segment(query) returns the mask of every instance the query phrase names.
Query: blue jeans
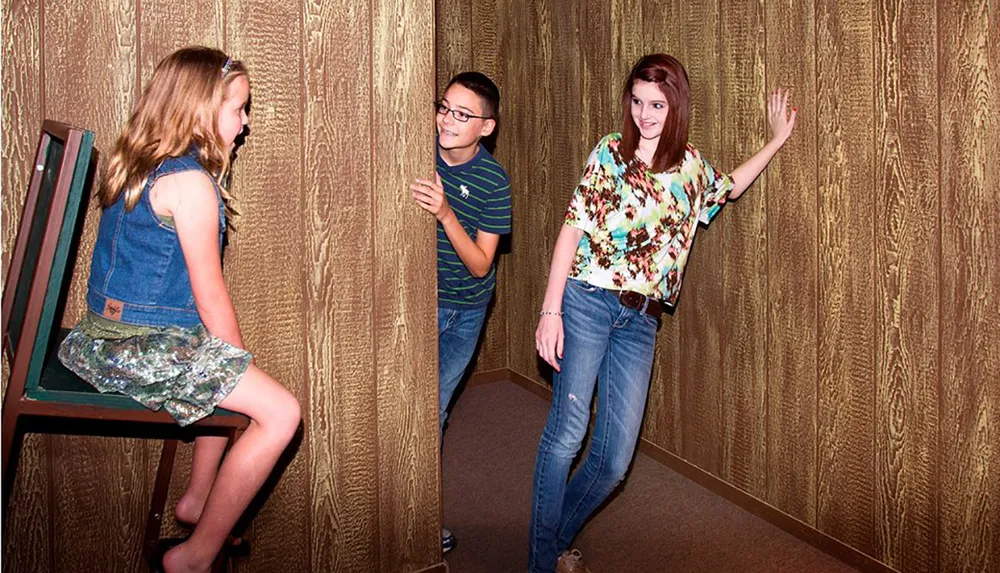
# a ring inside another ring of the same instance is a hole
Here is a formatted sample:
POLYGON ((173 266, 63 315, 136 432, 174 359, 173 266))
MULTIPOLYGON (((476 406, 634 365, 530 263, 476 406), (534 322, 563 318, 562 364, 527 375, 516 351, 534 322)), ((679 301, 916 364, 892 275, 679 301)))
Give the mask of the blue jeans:
POLYGON ((645 407, 654 353, 658 320, 625 306, 610 292, 570 278, 563 299, 564 352, 560 372, 554 372, 552 404, 538 450, 534 473, 534 489, 529 537, 529 566, 532 573, 552 572, 561 553, 566 550, 589 516, 612 492, 622 480, 632 460, 645 407), (587 432, 595 380, 598 395, 595 425, 587 457, 567 484, 570 469, 587 432))
POLYGON ((487 310, 485 307, 459 310, 446 308, 438 308, 439 352, 439 387, 440 423, 442 430, 447 416, 447 408, 469 364, 474 353, 487 310))

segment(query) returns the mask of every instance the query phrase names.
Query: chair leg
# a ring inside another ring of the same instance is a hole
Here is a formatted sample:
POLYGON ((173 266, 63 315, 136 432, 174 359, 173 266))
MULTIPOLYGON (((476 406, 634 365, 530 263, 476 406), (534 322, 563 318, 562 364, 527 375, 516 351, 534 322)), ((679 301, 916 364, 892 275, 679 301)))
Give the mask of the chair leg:
POLYGON ((17 430, 17 420, 19 412, 16 405, 12 405, 3 409, 2 416, 2 471, 2 510, 2 517, 5 522, 17 469, 19 453, 22 436, 17 430))
POLYGON ((169 491, 169 487, 178 440, 169 439, 164 440, 154 486, 150 508, 146 524, 144 539, 144 549, 147 557, 155 555, 157 551, 157 544, 159 540, 164 510, 169 491))

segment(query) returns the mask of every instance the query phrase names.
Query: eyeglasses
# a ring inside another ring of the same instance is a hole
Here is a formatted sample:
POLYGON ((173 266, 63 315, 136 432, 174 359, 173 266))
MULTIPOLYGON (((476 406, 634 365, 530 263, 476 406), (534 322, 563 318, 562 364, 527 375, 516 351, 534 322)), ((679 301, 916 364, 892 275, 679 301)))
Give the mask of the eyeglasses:
POLYGON ((442 115, 449 113, 451 113, 455 120, 461 122, 468 122, 470 118, 491 119, 490 117, 476 115, 457 109, 452 109, 440 102, 435 102, 435 107, 437 114, 442 115))

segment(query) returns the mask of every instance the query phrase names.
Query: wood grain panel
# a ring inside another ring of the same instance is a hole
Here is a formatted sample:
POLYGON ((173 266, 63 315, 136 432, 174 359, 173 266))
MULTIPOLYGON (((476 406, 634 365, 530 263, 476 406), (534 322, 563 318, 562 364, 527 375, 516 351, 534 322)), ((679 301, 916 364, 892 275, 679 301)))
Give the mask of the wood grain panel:
MULTIPOLYGON (((770 427, 768 417, 772 415, 769 392, 775 387, 768 379, 768 309, 767 302, 769 275, 768 260, 767 215, 768 197, 773 190, 762 177, 734 204, 726 208, 722 240, 726 248, 721 254, 723 294, 712 305, 722 300, 725 316, 712 322, 725 324, 723 335, 724 410, 723 469, 720 476, 749 493, 768 501, 768 480, 773 479, 767 461, 770 457, 767 431, 770 427)), ((722 109, 724 166, 731 171, 763 146, 765 132, 764 102, 767 91, 764 73, 766 16, 763 4, 758 2, 723 3, 720 29, 721 81, 724 86, 722 109)))
POLYGON ((503 83, 500 47, 500 34, 498 26, 497 13, 499 0, 477 0, 471 3, 471 18, 469 22, 471 39, 472 55, 472 68, 490 77, 501 89, 501 97, 503 101, 503 83))
MULTIPOLYGON (((623 81, 639 58, 645 54, 644 38, 643 34, 645 17, 643 0, 611 0, 609 4, 610 12, 610 54, 611 60, 608 72, 606 88, 610 102, 617 102, 623 81)), ((607 111, 617 111, 617 105, 607 111)))
POLYGON ((304 184, 305 196, 307 361, 309 370, 309 416, 310 564, 312 571, 371 572, 378 571, 378 462, 377 457, 378 425, 373 333, 374 282, 372 164, 371 148, 341 135, 348 129, 360 134, 370 131, 372 98, 367 81, 372 71, 369 3, 355 2, 347 5, 306 3, 304 18, 305 55, 304 98, 304 184), (343 280, 348 268, 352 279, 343 280))
MULTIPOLYGON (((536 4, 532 14, 536 27, 535 38, 520 43, 522 52, 519 57, 529 58, 532 53, 540 55, 526 69, 528 75, 522 78, 521 89, 523 94, 537 86, 543 87, 534 99, 528 126, 521 135, 531 137, 537 143, 526 151, 530 180, 522 189, 522 205, 531 205, 532 220, 528 223, 539 232, 520 243, 522 252, 539 249, 548 256, 535 255, 528 259, 527 277, 523 272, 518 278, 522 288, 527 290, 526 297, 516 299, 531 301, 526 307, 519 309, 524 331, 533 333, 537 326, 546 288, 552 251, 561 228, 568 198, 561 201, 559 196, 568 197, 575 186, 564 187, 566 174, 561 178, 558 173, 560 166, 558 159, 563 151, 558 143, 574 144, 566 135, 570 126, 556 117, 554 106, 561 101, 573 101, 573 95, 559 90, 560 86, 568 86, 570 82, 559 83, 560 74, 569 72, 559 69, 555 62, 559 52, 566 43, 579 41, 573 36, 565 34, 560 17, 573 12, 581 18, 580 12, 588 7, 584 5, 567 6, 563 3, 547 0, 536 4), (540 198, 533 196, 531 184, 553 189, 553 193, 540 198), (577 10, 568 12, 571 7, 577 10)), ((523 346, 521 354, 548 372, 548 368, 532 350, 533 344, 528 336, 516 340, 523 346)), ((582 118, 589 118, 586 99, 589 92, 585 91, 578 96, 582 102, 582 118)), ((589 26, 591 22, 580 22, 584 26, 589 26)))
MULTIPOLYGON (((193 44, 221 48, 223 44, 223 5, 221 0, 209 3, 192 0, 177 2, 161 0, 143 0, 139 6, 138 15, 138 89, 139 93, 150 79, 157 63, 176 49, 193 44)), ((189 533, 180 528, 173 517, 174 507, 186 489, 191 470, 193 443, 181 443, 177 449, 165 513, 161 531, 163 536, 182 536, 189 533)), ((161 446, 151 442, 146 444, 148 451, 147 483, 153 484, 160 457, 161 446)))
POLYGON ((938 506, 935 483, 936 447, 938 427, 939 275, 938 113, 935 3, 921 0, 878 0, 875 4, 875 205, 876 322, 875 485, 876 557, 895 568, 909 572, 933 571, 937 566, 938 506))
POLYGON ((12 571, 27 573, 54 571, 54 551, 52 543, 53 531, 51 484, 52 470, 49 457, 52 450, 49 436, 40 434, 28 434, 24 438, 18 464, 17 475, 3 524, 4 529, 2 557, 4 565, 12 571))
POLYGON ((436 4, 436 55, 437 97, 441 97, 448 82, 455 74, 473 69, 473 44, 472 11, 475 4, 462 0, 438 0, 436 4))
POLYGON ((202 45, 224 50, 224 0, 203 1, 199 0, 141 0, 139 6, 139 68, 138 89, 142 89, 149 80, 156 65, 160 60, 175 50, 188 45, 202 45))
POLYGON ((682 26, 681 15, 682 3, 678 0, 645 0, 642 4, 642 17, 640 25, 634 32, 641 30, 642 38, 641 45, 643 54, 664 53, 673 55, 687 65, 683 57, 685 42, 681 36, 682 26))
MULTIPOLYGON (((227 0, 225 16, 226 49, 232 56, 243 61, 248 68, 251 87, 250 131, 235 163, 232 190, 238 200, 235 207, 243 214, 236 220, 226 255, 226 278, 248 350, 255 353, 255 363, 291 391, 302 403, 304 412, 309 412, 307 371, 305 361, 304 279, 306 270, 303 234, 305 228, 303 160, 302 22, 301 3, 294 0, 227 0)), ((264 484, 266 500, 252 522, 253 560, 239 564, 239 570, 268 571, 277 570, 296 571, 309 569, 310 470, 307 441, 295 441, 279 462, 279 467, 287 465, 277 481, 264 484)))
MULTIPOLYGON (((595 51, 604 47, 598 42, 587 43, 586 30, 598 34, 607 29, 607 8, 587 14, 585 5, 555 1, 547 4, 551 12, 545 13, 551 34, 551 61, 544 64, 548 96, 545 100, 547 107, 534 110, 549 119, 548 129, 538 133, 548 142, 550 159, 547 171, 552 192, 540 201, 536 198, 531 202, 539 208, 532 226, 535 237, 544 237, 546 255, 535 254, 537 277, 544 278, 532 292, 534 305, 531 309, 531 322, 538 323, 537 311, 542 308, 553 248, 563 224, 568 203, 581 177, 589 153, 603 133, 588 140, 585 125, 591 122, 593 114, 606 113, 603 103, 607 97, 599 99, 600 103, 588 100, 593 93, 581 89, 585 83, 599 82, 598 89, 603 92, 607 90, 610 77, 601 75, 599 71, 587 69, 595 51)), ((536 115, 535 122, 541 119, 536 115)))
POLYGON ((995 380, 1000 367, 1000 329, 994 321, 1000 310, 995 292, 1000 281, 1000 238, 996 223, 1000 214, 994 195, 1000 152, 1000 27, 1000 2, 965 2, 949 10, 939 10, 939 52, 941 183, 941 376, 938 492, 940 496, 939 542, 941 571, 994 571, 1000 569, 1000 467, 996 466, 1000 449, 1000 389, 995 380))
MULTIPOLYGON (((679 395, 682 421, 681 456, 716 476, 722 471, 724 441, 723 414, 723 310, 717 302, 723 297, 722 240, 729 213, 727 208, 709 229, 702 226, 696 231, 695 240, 684 275, 682 289, 675 315, 680 327, 680 346, 678 360, 679 379, 684 381, 679 395)), ((689 128, 689 141, 720 170, 727 170, 722 151, 722 93, 720 59, 721 44, 717 32, 721 23, 720 2, 681 3, 678 54, 688 73, 691 98, 691 118, 689 128)))
MULTIPOLYGON (((138 569, 141 565, 140 545, 150 488, 146 479, 147 445, 142 440, 110 438, 52 436, 49 457, 53 470, 51 476, 54 571, 114 571, 138 569)), ((94 130, 96 136, 95 147, 102 155, 102 164, 137 100, 137 11, 132 0, 78 1, 46 3, 42 38, 45 67, 45 110, 48 117, 94 130)), ((99 211, 93 201, 87 215, 77 264, 72 278, 64 324, 74 324, 85 309, 83 302, 99 211)))
POLYGON ((4 45, 2 56, 2 105, 4 136, 0 148, 5 166, 0 178, 4 192, 0 235, 3 249, 2 261, 3 277, 6 277, 10 255, 19 225, 31 172, 30 166, 33 160, 43 117, 40 32, 40 3, 36 1, 3 0, 2 37, 18 39, 4 45))
POLYGON ((508 258, 513 267, 508 282, 509 300, 519 302, 511 305, 508 316, 510 336, 510 364, 516 371, 529 373, 534 379, 541 379, 534 341, 534 334, 548 276, 548 264, 561 219, 557 221, 551 210, 558 194, 568 202, 570 190, 556 190, 549 171, 552 148, 551 137, 550 94, 552 45, 552 25, 548 3, 534 3, 529 10, 520 6, 517 2, 506 2, 497 8, 504 36, 501 47, 506 48, 503 73, 507 94, 514 94, 515 101, 506 110, 507 124, 511 129, 502 132, 499 144, 505 150, 506 168, 512 180, 512 209, 519 228, 512 235, 512 251, 508 258), (537 193, 539 189, 553 189, 552 193, 537 193), (523 97, 530 89, 533 97, 523 97), (528 53, 537 54, 536 58, 526 57, 528 53), (530 140, 530 145, 520 144, 530 140))
MULTIPOLYGON (((581 46, 583 58, 580 84, 575 88, 581 92, 582 104, 580 118, 582 122, 580 130, 567 134, 565 138, 553 139, 553 146, 566 145, 565 141, 580 140, 582 155, 576 156, 577 169, 564 192, 566 199, 562 204, 558 204, 558 215, 561 224, 567 207, 571 190, 578 184, 590 152, 604 135, 622 130, 619 96, 624 79, 609 56, 614 24, 611 20, 611 4, 604 2, 589 2, 577 8, 580 15, 578 42, 581 46)), ((554 106, 568 94, 552 93, 554 106)), ((561 40, 554 38, 553 52, 563 49, 561 40)), ((635 62, 628 62, 625 66, 631 66, 635 62)), ((624 40, 629 45, 632 40, 624 40)))
POLYGON ((872 415, 874 400, 874 289, 872 200, 858 193, 870 185, 873 177, 873 70, 871 0, 836 1, 816 0, 816 89, 818 185, 817 198, 819 229, 819 268, 817 357, 819 377, 817 404, 817 528, 869 555, 874 554, 874 479, 874 431, 872 415))
MULTIPOLYGON (((675 309, 674 314, 663 317, 657 337, 654 361, 642 434, 645 439, 674 454, 680 455, 682 446, 682 424, 683 420, 681 400, 681 317, 675 309)), ((680 33, 682 26, 680 14, 680 2, 673 0, 648 0, 643 4, 642 33, 642 50, 643 54, 666 53, 677 57, 682 63, 686 63, 680 33)), ((707 125, 707 118, 694 118, 700 126, 707 125)), ((622 71, 622 77, 631 70, 622 71)))
POLYGON ((149 505, 151 486, 145 479, 148 465, 147 446, 144 440, 131 439, 52 436, 51 441, 52 484, 54 501, 51 510, 55 556, 51 571, 70 571, 95 572, 141 570, 144 566, 141 551, 142 534, 149 505))
MULTIPOLYGON (((509 20, 518 16, 509 12, 505 0, 488 0, 493 13, 486 17, 484 9, 474 10, 474 16, 488 22, 496 29, 495 44, 492 48, 495 52, 495 61, 492 71, 501 94, 501 122, 497 139, 496 159, 504 166, 511 184, 511 201, 512 231, 507 242, 507 251, 499 257, 498 266, 496 301, 494 308, 494 315, 486 326, 486 337, 496 337, 494 328, 502 328, 504 343, 500 358, 495 361, 509 367, 514 359, 515 342, 512 333, 524 337, 523 331, 514 327, 515 308, 524 303, 515 304, 517 287, 517 246, 519 236, 530 237, 532 230, 528 222, 529 210, 522 207, 519 191, 524 180, 517 162, 523 145, 519 147, 517 134, 524 122, 525 112, 525 101, 517 92, 518 78, 514 73, 515 68, 510 56, 515 45, 509 20), (498 320, 496 314, 503 314, 498 320)), ((476 366, 481 372, 487 369, 476 366)))
POLYGON ((373 115, 370 145, 377 163, 373 164, 375 287, 380 294, 373 307, 378 401, 379 539, 381 548, 379 572, 404 572, 423 568, 440 562, 440 480, 437 347, 435 333, 436 317, 435 263, 436 251, 434 219, 415 205, 405 190, 415 177, 428 175, 434 168, 434 115, 426 102, 434 96, 434 5, 432 1, 376 0, 372 8, 372 109, 380 111, 373 115))
POLYGON ((505 282, 504 277, 505 272, 502 256, 498 255, 496 259, 497 268, 496 285, 493 302, 488 311, 484 325, 480 335, 479 344, 472 360, 473 364, 469 372, 484 372, 507 367, 507 344, 506 317, 504 287, 505 282))
POLYGON ((765 172, 766 209, 768 283, 767 288, 767 447, 768 478, 767 500, 776 507, 808 524, 815 524, 816 513, 817 288, 818 248, 816 206, 817 172, 815 74, 815 28, 812 2, 767 2, 765 25, 768 37, 782 40, 766 42, 766 92, 779 85, 793 91, 792 105, 799 107, 795 132, 765 172))
MULTIPOLYGON (((19 226, 44 112, 42 93, 43 79, 41 69, 42 54, 40 2, 5 0, 2 6, 2 35, 5 40, 0 65, 3 135, 0 141, 3 168, 0 174, 0 187, 3 191, 0 223, 3 277, 7 276, 10 254, 19 226)), ((4 564, 16 571, 46 571, 50 569, 52 556, 49 484, 51 479, 47 436, 29 435, 23 441, 14 487, 5 517, 2 555, 4 564)), ((10 364, 3 357, 3 395, 5 396, 10 364)))

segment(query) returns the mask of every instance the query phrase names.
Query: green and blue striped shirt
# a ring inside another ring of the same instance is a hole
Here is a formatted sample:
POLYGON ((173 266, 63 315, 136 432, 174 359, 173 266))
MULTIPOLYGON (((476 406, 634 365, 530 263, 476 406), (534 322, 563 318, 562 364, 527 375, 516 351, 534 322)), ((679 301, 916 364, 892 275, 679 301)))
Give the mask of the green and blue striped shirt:
MULTIPOLYGON (((437 154, 437 170, 440 175, 447 200, 461 225, 474 241, 479 230, 500 235, 511 233, 511 197, 509 180, 504 169, 481 144, 477 153, 469 162, 451 167, 437 154)), ((474 278, 461 260, 447 236, 442 225, 438 222, 437 243, 438 292, 439 308, 468 309, 486 306, 490 302, 496 281, 496 268, 495 263, 484 278, 474 278)))

